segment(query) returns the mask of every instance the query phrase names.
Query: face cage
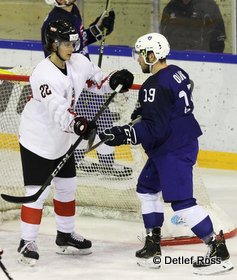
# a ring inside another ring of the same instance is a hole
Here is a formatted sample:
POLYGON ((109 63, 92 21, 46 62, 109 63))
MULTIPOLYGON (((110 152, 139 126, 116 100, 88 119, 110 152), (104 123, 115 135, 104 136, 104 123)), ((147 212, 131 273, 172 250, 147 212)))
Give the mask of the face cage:
MULTIPOLYGON (((137 61, 137 60, 140 54, 143 58, 145 63, 146 64, 150 66, 152 66, 159 60, 155 55, 156 59, 153 63, 151 63, 147 62, 147 53, 146 49, 143 49, 139 51, 136 51, 135 47, 132 51, 132 54, 135 60, 137 61)), ((153 51, 154 55, 156 54, 153 51)))

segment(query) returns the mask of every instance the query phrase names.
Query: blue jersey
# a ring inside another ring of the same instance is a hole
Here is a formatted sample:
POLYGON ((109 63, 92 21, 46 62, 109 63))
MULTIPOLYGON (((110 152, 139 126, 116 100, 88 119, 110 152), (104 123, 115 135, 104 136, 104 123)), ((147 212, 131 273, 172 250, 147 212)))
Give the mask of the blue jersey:
POLYGON ((199 137, 202 133, 200 127, 193 114, 194 106, 192 100, 192 96, 190 80, 188 74, 182 69, 174 65, 170 65, 151 76, 144 82, 139 92, 138 103, 140 103, 139 113, 141 114, 142 120, 134 125, 137 137, 138 143, 141 143, 148 156, 151 156, 172 151, 187 145, 199 137))
MULTIPOLYGON (((71 12, 69 12, 63 9, 58 7, 54 7, 45 20, 42 26, 41 31, 41 38, 43 46, 45 43, 45 31, 49 23, 58 20, 65 20, 70 22, 77 29, 79 36, 80 40, 80 44, 76 50, 76 51, 88 56, 88 52, 87 49, 84 49, 86 46, 95 42, 96 42, 96 38, 92 35, 89 29, 84 29, 81 16, 78 7, 74 4, 71 12)), ((50 54, 45 50, 44 51, 46 57, 50 54)))

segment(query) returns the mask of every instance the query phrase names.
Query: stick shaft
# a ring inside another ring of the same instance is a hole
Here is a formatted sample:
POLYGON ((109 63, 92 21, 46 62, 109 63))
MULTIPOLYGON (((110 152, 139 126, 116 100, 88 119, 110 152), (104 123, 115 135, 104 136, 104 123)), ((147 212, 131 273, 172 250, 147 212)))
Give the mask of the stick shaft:
MULTIPOLYGON (((102 39, 100 43, 100 48, 98 61, 98 65, 101 69, 102 64, 102 60, 104 51, 105 39, 106 31, 104 28, 102 39)), ((110 0, 107 0, 106 2, 106 6, 105 10, 108 12, 110 5, 110 0)))
POLYGON ((0 266, 3 271, 9 280, 14 280, 9 274, 6 268, 1 261, 1 258, 0 261, 0 266))

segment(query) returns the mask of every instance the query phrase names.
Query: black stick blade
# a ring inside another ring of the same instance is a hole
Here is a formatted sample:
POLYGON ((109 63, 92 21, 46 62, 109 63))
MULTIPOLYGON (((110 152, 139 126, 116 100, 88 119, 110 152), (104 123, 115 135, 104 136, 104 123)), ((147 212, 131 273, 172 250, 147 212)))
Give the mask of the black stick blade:
POLYGON ((5 194, 1 194, 1 197, 6 201, 12 203, 16 203, 21 204, 35 202, 38 198, 39 197, 37 193, 31 196, 27 196, 23 197, 13 196, 5 194))

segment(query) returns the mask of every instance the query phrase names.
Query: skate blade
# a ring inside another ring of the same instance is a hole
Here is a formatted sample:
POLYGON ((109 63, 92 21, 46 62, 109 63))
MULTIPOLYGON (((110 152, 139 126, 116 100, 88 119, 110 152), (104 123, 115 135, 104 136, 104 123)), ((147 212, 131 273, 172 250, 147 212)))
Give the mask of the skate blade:
POLYGON ((32 267, 36 265, 37 261, 37 259, 27 258, 22 255, 20 255, 20 257, 18 259, 18 263, 28 266, 32 267))
POLYGON ((57 251, 56 252, 57 254, 64 255, 88 255, 92 253, 91 249, 90 248, 86 249, 68 248, 70 247, 64 246, 59 246, 57 251))
POLYGON ((223 261, 219 264, 212 264, 212 265, 200 268, 195 268, 193 272, 194 274, 199 275, 211 275, 223 273, 232 270, 234 268, 232 262, 231 264, 230 260, 226 260, 224 261, 223 261))
POLYGON ((154 258, 144 259, 146 258, 137 258, 137 265, 141 267, 149 268, 154 269, 158 269, 162 266, 161 265, 160 263, 154 263, 154 258))
POLYGON ((81 176, 86 177, 93 175, 98 175, 101 173, 97 171, 90 171, 90 172, 77 169, 76 172, 77 176, 81 176))
POLYGON ((132 172, 122 172, 116 171, 118 172, 114 171, 101 171, 100 174, 104 176, 109 176, 121 179, 126 179, 131 178, 132 172))

